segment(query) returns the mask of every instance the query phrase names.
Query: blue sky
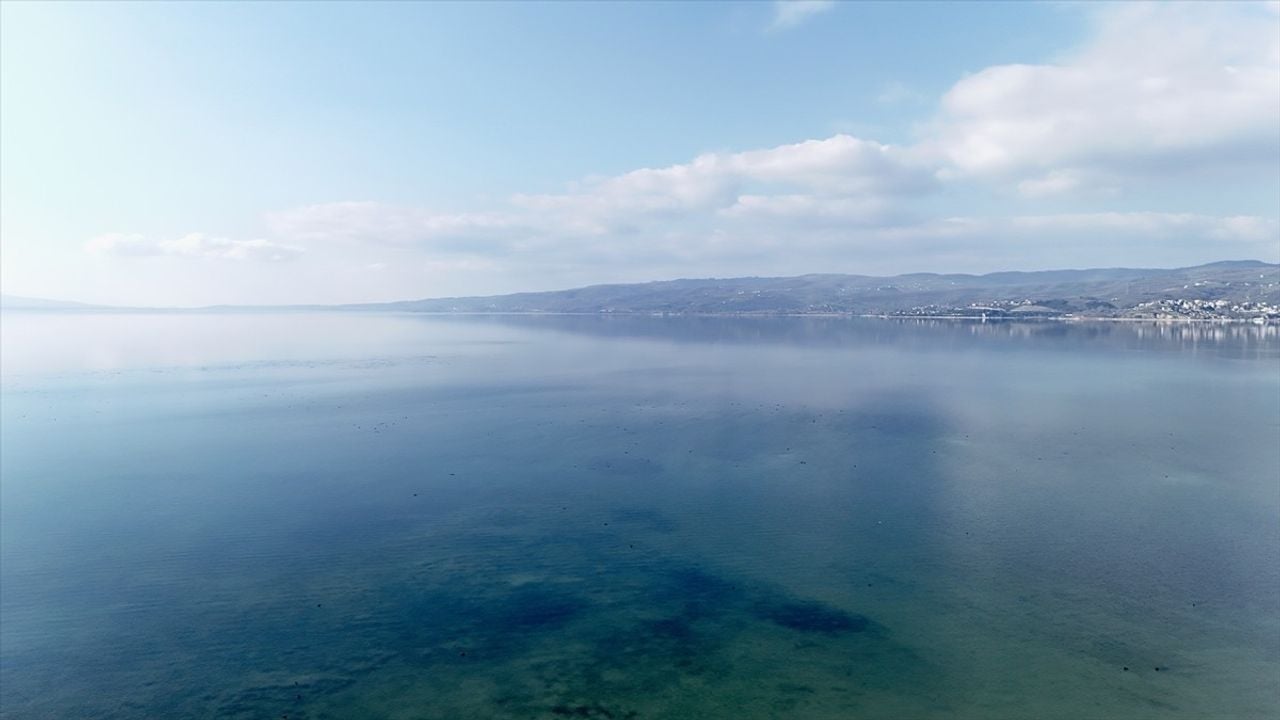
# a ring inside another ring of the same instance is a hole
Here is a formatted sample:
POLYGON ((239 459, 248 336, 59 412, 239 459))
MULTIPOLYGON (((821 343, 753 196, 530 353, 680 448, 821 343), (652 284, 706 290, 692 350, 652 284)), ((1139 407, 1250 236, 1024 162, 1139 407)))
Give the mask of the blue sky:
POLYGON ((1167 266, 1230 258, 1280 259, 1280 13, 1275 4, 1240 5, 828 3, 586 4, 6 3, 0 6, 0 278, 5 293, 117 303, 340 302, 515 291, 676 277, 827 272, 984 271, 1103 265, 1167 266))

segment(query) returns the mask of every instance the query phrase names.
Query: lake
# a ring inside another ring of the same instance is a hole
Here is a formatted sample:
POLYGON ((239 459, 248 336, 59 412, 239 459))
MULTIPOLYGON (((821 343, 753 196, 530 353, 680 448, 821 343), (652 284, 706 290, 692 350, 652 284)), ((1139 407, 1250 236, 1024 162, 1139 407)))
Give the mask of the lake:
POLYGON ((1245 325, 1112 323, 997 323, 824 318, 460 317, 401 314, 72 314, 4 314, 0 430, 0 716, 7 718, 598 718, 1264 718, 1280 713, 1280 327, 1245 325))

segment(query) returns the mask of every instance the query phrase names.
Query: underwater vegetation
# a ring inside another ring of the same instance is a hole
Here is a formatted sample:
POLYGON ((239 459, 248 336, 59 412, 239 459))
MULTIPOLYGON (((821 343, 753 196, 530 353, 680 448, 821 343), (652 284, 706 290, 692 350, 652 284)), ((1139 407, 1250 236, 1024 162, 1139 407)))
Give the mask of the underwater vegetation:
MULTIPOLYGON (((631 562, 607 564, 607 551, 592 528, 577 537, 561 523, 511 522, 504 516, 495 527, 471 527, 433 541, 450 549, 484 546, 490 567, 532 567, 534 572, 499 576, 469 572, 464 564, 429 565, 418 577, 380 589, 372 606, 343 608, 363 619, 348 628, 328 626, 327 634, 347 637, 350 646, 325 663, 293 668, 293 674, 308 680, 297 686, 279 677, 226 698, 217 713, 230 717, 249 717, 252 709, 274 705, 294 720, 342 717, 350 713, 378 716, 383 711, 365 706, 379 685, 397 677, 431 691, 428 717, 549 717, 622 719, 665 716, 675 707, 694 707, 714 696, 713 688, 749 677, 785 679, 759 689, 769 698, 788 697, 793 706, 821 693, 802 680, 786 681, 783 669, 798 653, 815 655, 831 672, 824 682, 855 688, 861 679, 849 666, 885 653, 912 662, 910 653, 892 642, 886 629, 866 617, 812 598, 798 597, 777 586, 734 576, 710 566, 652 554, 631 562), (352 657, 365 659, 357 673, 342 667, 352 657), (845 645, 852 642, 865 646, 856 652, 845 645), (493 543, 493 532, 501 533, 504 542, 493 543), (831 664, 830 657, 844 657, 844 664, 831 664)), ((677 523, 656 510, 628 508, 609 513, 637 539, 667 534, 677 523)))
POLYGON ((870 621, 864 616, 853 614, 813 601, 783 601, 770 603, 761 603, 754 608, 759 616, 788 629, 804 632, 836 635, 844 633, 865 631, 870 625, 870 621))

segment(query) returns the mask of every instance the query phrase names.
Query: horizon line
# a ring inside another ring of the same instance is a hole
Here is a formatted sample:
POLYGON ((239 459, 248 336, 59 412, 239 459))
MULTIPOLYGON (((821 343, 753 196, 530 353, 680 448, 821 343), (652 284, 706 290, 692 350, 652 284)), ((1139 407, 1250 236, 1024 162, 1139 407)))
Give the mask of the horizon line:
MULTIPOLYGON (((14 295, 0 292, 0 299, 7 301, 22 301, 53 304, 45 308, 33 307, 8 308, 18 310, 89 310, 93 309, 133 311, 170 310, 192 311, 226 309, 276 309, 280 310, 330 308, 346 308, 450 300, 468 300, 557 293, 608 287, 636 286, 665 283, 744 280, 779 280, 812 277, 853 277, 875 279, 888 279, 917 276, 984 278, 996 275, 1130 270, 1135 271, 1169 272, 1222 265, 1251 263, 1271 267, 1280 267, 1280 262, 1274 263, 1256 259, 1231 259, 1171 267, 1143 267, 1109 266, 1057 268, 1034 270, 999 270, 982 273, 955 273, 920 271, 899 273, 892 275, 866 275, 855 273, 829 272, 815 272, 790 275, 752 275, 685 277, 624 282, 605 282, 546 290, 527 290, 501 293, 408 298, 396 300, 317 303, 242 304, 232 303, 216 303, 201 305, 119 305, 78 301, 27 295, 14 295)), ((0 301, 0 309, 8 303, 0 301)))

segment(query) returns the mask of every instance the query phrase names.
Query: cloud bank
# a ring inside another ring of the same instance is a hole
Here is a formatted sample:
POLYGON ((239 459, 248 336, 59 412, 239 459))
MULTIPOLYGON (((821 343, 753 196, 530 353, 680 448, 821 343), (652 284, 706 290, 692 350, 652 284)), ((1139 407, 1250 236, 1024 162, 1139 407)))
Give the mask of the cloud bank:
POLYGON ((1132 182, 1156 174, 1193 174, 1209 166, 1273 163, 1280 154, 1280 23, 1274 10, 1264 6, 1179 3, 1166 5, 1118 4, 1097 16, 1095 37, 1087 46, 1056 64, 994 66, 960 80, 944 96, 927 145, 939 155, 941 171, 951 176, 1021 180, 1031 195, 1071 191, 1090 181, 1132 182))
POLYGON ((93 238, 86 242, 85 249, 90 254, 115 257, 141 257, 170 256, 241 261, 256 261, 277 262, 295 259, 302 253, 301 248, 263 239, 239 240, 207 236, 201 233, 190 233, 175 239, 150 240, 138 234, 110 233, 93 238))

